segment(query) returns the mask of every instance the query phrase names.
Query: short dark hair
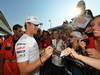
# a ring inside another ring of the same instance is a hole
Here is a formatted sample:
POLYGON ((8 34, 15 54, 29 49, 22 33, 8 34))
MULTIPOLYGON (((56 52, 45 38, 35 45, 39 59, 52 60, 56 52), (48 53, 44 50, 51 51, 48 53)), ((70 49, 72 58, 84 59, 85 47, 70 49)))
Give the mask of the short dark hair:
POLYGON ((59 33, 61 32, 57 29, 54 29, 53 32, 57 31, 59 33))
POLYGON ((85 15, 86 13, 90 15, 92 19, 94 18, 93 15, 92 11, 90 9, 86 9, 88 10, 85 10, 85 15))
POLYGON ((43 30, 43 34, 46 33, 49 35, 50 35, 48 31, 43 30))
POLYGON ((18 24, 16 24, 13 26, 13 30, 17 30, 18 28, 22 28, 22 26, 18 24))
POLYGON ((64 24, 68 24, 68 21, 67 20, 62 23, 64 24))

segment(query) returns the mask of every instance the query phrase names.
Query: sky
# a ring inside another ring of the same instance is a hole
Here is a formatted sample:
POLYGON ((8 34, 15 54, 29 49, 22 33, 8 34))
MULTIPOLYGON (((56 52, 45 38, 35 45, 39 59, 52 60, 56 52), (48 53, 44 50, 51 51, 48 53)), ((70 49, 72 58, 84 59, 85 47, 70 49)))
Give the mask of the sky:
MULTIPOLYGON (((72 11, 73 9, 76 5, 79 0, 0 0, 0 9, 3 13, 11 27, 15 24, 19 24, 23 26, 24 26, 25 20, 26 17, 29 16, 36 16, 40 19, 43 24, 41 27, 41 29, 43 29, 47 30, 47 29, 61 25, 62 25, 63 21, 67 20, 70 21, 72 17, 73 18, 75 16, 74 13, 76 13, 72 11)), ((86 9, 91 9, 93 13, 94 16, 100 14, 100 7, 99 9, 100 4, 100 0, 84 0, 86 4, 86 9)))

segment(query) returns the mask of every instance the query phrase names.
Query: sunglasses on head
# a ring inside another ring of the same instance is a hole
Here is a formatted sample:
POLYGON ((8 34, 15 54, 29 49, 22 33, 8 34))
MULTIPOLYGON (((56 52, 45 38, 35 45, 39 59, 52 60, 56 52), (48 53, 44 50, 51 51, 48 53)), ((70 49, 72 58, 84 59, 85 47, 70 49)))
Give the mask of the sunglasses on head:
POLYGON ((78 38, 75 36, 70 36, 70 38, 78 38))
POLYGON ((73 36, 70 36, 70 38, 73 38, 73 36))

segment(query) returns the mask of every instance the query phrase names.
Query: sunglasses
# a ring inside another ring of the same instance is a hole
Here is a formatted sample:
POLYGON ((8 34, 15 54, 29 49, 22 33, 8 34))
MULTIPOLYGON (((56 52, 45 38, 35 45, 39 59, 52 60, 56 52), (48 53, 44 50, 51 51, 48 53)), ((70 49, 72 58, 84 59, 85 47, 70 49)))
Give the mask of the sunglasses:
POLYGON ((68 36, 71 38, 73 38, 73 36, 68 36))
POLYGON ((70 38, 78 38, 75 36, 70 36, 70 38))
POLYGON ((32 24, 35 26, 39 26, 39 24, 32 24))

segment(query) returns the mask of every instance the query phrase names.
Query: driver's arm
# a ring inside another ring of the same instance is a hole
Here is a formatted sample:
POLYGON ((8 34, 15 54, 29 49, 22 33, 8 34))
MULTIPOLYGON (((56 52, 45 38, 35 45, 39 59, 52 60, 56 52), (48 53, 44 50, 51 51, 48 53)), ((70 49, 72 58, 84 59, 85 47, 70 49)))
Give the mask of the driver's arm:
POLYGON ((26 44, 22 44, 24 45, 16 45, 15 48, 17 57, 17 61, 18 65, 21 75, 27 75, 32 72, 33 72, 39 68, 42 64, 44 62, 51 56, 53 50, 51 46, 50 48, 50 46, 45 49, 45 52, 43 56, 40 56, 42 57, 35 60, 31 63, 29 61, 29 57, 28 53, 29 55, 29 50, 26 44))
POLYGON ((19 62, 18 64, 20 71, 21 75, 25 75, 29 74, 29 73, 34 71, 38 69, 42 64, 42 63, 46 61, 47 58, 48 60, 48 56, 42 56, 41 58, 42 62, 41 64, 40 58, 33 62, 34 63, 29 64, 29 62, 27 61, 23 62, 19 62))

